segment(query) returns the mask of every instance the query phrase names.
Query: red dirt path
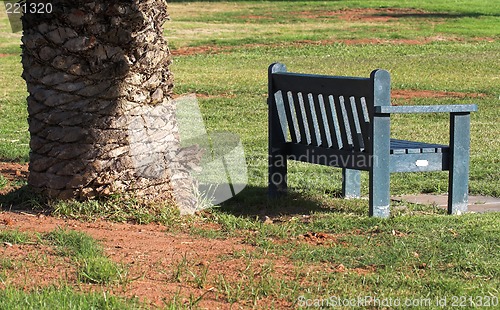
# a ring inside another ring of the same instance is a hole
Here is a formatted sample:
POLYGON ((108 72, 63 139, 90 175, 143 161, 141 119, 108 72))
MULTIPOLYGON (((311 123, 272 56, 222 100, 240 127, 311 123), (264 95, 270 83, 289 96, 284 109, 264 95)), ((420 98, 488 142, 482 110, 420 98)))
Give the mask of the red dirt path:
MULTIPOLYGON (((98 285, 83 284, 79 286, 83 291, 98 291, 105 290, 109 293, 132 298, 137 297, 153 306, 161 306, 176 296, 187 299, 191 294, 195 297, 203 296, 199 306, 212 309, 229 309, 230 305, 226 300, 223 292, 219 291, 215 285, 219 275, 224 275, 225 279, 235 283, 246 269, 253 268, 257 277, 262 265, 273 261, 274 273, 284 277, 293 272, 293 264, 282 258, 271 257, 267 259, 256 259, 251 261, 249 266, 247 261, 236 254, 246 250, 249 254, 254 250, 252 246, 246 245, 238 238, 230 238, 223 240, 202 238, 182 233, 168 233, 166 227, 159 225, 138 225, 122 223, 112 223, 100 220, 90 223, 26 213, 0 212, 0 230, 5 229, 44 233, 60 227, 84 232, 96 239, 103 245, 106 253, 112 260, 126 265, 129 271, 128 278, 132 280, 124 286, 118 285, 102 287, 98 285), (194 283, 194 279, 186 269, 182 274, 180 283, 175 276, 175 272, 185 259, 187 269, 196 274, 201 275, 204 268, 208 268, 206 284, 200 289, 194 283)), ((49 247, 29 244, 9 246, 0 244, 0 257, 9 258, 23 263, 23 267, 17 267, 14 273, 7 278, 10 284, 26 289, 53 284, 75 282, 75 268, 69 259, 60 257, 49 247), (30 253, 44 259, 34 260, 30 253)), ((288 302, 273 300, 279 306, 291 306, 288 302)), ((265 306, 266 297, 260 301, 265 306)), ((245 307, 245 301, 238 305, 245 307)))

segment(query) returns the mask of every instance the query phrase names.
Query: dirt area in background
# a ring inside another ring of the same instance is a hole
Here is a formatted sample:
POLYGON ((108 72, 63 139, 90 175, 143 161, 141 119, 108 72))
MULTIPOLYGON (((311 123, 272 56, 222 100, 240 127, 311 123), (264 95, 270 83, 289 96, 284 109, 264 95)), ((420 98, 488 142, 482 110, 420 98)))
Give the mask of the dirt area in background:
POLYGON ((485 94, 477 93, 450 92, 444 91, 419 90, 391 90, 391 99, 402 99, 425 98, 478 98, 485 97, 485 94))
MULTIPOLYGON (((252 48, 259 47, 282 46, 321 45, 327 45, 337 43, 342 43, 348 45, 377 44, 400 44, 417 45, 429 43, 435 41, 441 41, 444 39, 440 37, 430 37, 432 38, 412 39, 343 39, 321 40, 316 41, 308 40, 303 40, 286 43, 276 44, 262 44, 256 43, 239 45, 238 48, 252 48)), ((174 56, 185 56, 205 54, 216 54, 228 52, 236 48, 233 46, 202 45, 204 46, 187 47, 183 47, 171 50, 171 54, 174 56)), ((490 40, 486 38, 483 40, 490 40)))
MULTIPOLYGON (((348 9, 332 11, 325 11, 321 10, 313 11, 308 11, 290 12, 290 14, 304 18, 317 19, 335 17, 339 19, 351 22, 354 21, 374 23, 384 23, 394 21, 401 21, 408 18, 419 18, 433 20, 428 22, 438 23, 445 18, 449 18, 458 17, 459 15, 435 12, 430 12, 422 10, 409 8, 361 8, 357 9, 348 9)), ((305 40, 279 44, 286 45, 296 46, 308 44, 326 45, 336 43, 341 43, 349 45, 370 44, 401 44, 416 45, 425 44, 438 41, 460 41, 465 39, 439 36, 432 36, 432 37, 412 39, 380 39, 376 38, 354 39, 337 39, 313 41, 305 40)), ((201 54, 222 53, 235 49, 231 46, 203 45, 205 46, 185 47, 171 50, 173 56, 180 56, 201 54)), ((244 15, 239 18, 246 20, 272 19, 272 16, 248 15, 244 15)), ((275 44, 244 44, 237 47, 249 48, 263 46, 279 46, 275 44)), ((472 38, 468 40, 479 41, 494 41, 494 38, 472 38)))
POLYGON ((317 19, 319 18, 332 17, 336 17, 342 20, 351 21, 382 22, 387 22, 387 21, 410 17, 426 17, 433 16, 433 14, 422 10, 407 8, 381 8, 377 9, 373 8, 361 8, 357 9, 348 9, 333 11, 303 11, 297 13, 300 17, 317 19))

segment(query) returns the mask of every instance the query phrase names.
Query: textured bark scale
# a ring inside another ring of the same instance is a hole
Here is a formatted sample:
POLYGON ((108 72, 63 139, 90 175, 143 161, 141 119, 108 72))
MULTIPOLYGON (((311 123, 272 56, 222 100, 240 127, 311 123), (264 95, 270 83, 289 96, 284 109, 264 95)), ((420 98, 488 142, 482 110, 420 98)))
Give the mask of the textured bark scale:
POLYGON ((164 22, 168 19, 166 2, 162 0, 149 0, 71 1, 51 0, 54 11, 50 14, 28 14, 23 17, 23 76, 28 86, 29 131, 31 135, 30 174, 28 182, 31 186, 49 197, 65 199, 72 198, 83 199, 115 193, 131 192, 145 198, 172 199, 172 185, 180 188, 185 187, 184 192, 191 193, 193 185, 179 158, 180 151, 174 103, 171 97, 173 82, 169 66, 171 62, 169 49, 162 35, 164 22))

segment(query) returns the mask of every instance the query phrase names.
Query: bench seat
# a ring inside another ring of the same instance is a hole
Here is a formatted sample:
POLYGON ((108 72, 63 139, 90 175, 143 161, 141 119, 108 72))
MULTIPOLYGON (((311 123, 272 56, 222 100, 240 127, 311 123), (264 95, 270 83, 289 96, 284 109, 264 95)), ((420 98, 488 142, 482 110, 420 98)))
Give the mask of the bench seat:
POLYGON ((398 155, 405 154, 433 153, 443 153, 449 151, 449 146, 446 145, 417 142, 404 140, 392 139, 390 141, 390 154, 398 155))

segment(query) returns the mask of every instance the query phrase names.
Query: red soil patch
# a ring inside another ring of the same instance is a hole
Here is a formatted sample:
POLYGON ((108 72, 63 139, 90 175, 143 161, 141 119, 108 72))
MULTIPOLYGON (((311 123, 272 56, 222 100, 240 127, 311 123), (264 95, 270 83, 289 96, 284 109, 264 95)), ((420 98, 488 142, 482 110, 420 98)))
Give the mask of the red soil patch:
POLYGON ((174 56, 184 56, 202 54, 208 54, 219 53, 224 50, 229 50, 230 48, 229 47, 207 46, 198 46, 194 47, 185 47, 171 50, 171 54, 174 56))
POLYGON ((396 20, 404 17, 415 16, 426 16, 427 12, 426 11, 408 8, 382 8, 378 9, 352 9, 337 11, 335 15, 339 17, 340 19, 348 21, 355 21, 378 22, 386 22, 392 20, 396 20))
POLYGON ((0 53, 0 58, 9 57, 13 56, 18 57, 22 55, 19 53, 0 53))
POLYGON ((326 245, 333 244, 337 242, 337 238, 333 235, 321 232, 315 233, 317 232, 310 232, 303 235, 298 236, 297 240, 301 240, 307 243, 309 243, 317 245, 326 245))
POLYGON ((393 90, 391 93, 391 98, 396 99, 401 99, 424 98, 478 98, 485 97, 485 94, 475 93, 450 92, 444 91, 417 90, 416 90, 393 90))
POLYGON ((434 14, 422 10, 407 8, 358 8, 354 9, 346 9, 334 11, 304 11, 293 13, 303 18, 317 19, 335 17, 342 20, 351 21, 381 22, 386 22, 392 20, 396 20, 407 17, 429 17, 434 16, 439 17, 439 14, 434 14))
MULTIPOLYGON (((86 292, 90 291, 103 292, 129 298, 136 297, 154 307, 161 307, 174 298, 181 299, 187 305, 190 299, 201 297, 198 307, 209 309, 264 308, 271 305, 276 308, 291 308, 294 304, 275 295, 260 296, 256 303, 244 300, 231 304, 221 284, 221 280, 234 285, 254 285, 261 280, 265 282, 267 276, 283 280, 296 280, 297 272, 296 266, 288 258, 270 253, 264 256, 258 253, 254 255, 255 247, 245 242, 246 235, 237 238, 211 239, 180 232, 170 233, 167 227, 156 224, 142 225, 109 222, 99 219, 90 223, 23 212, 0 211, 0 229, 45 233, 60 228, 84 232, 97 240, 103 245, 106 255, 116 262, 124 265, 128 271, 128 282, 124 284, 99 285, 79 283, 76 279, 76 265, 70 258, 62 257, 51 247, 36 242, 20 245, 0 244, 0 257, 8 259, 13 262, 12 266, 4 268, 6 277, 0 285, 0 290, 7 285, 27 290, 38 287, 64 284, 73 286, 75 290, 86 292), (196 281, 205 273, 207 278, 200 283, 196 281)), ((329 272, 350 272, 362 275, 376 271, 374 267, 345 268, 342 264, 319 263, 310 264, 301 271, 304 275, 301 283, 310 283, 309 274, 329 272)), ((296 242, 304 242, 319 246, 345 246, 345 242, 338 240, 339 235, 312 232, 302 235, 296 242)), ((0 163, 1 174, 10 179, 27 176, 27 166, 14 163, 0 163)), ((217 223, 196 222, 192 224, 208 230, 217 230, 222 228, 217 223)), ((277 240, 277 242, 294 242, 293 240, 277 240)))
POLYGON ((7 179, 11 181, 22 178, 27 178, 28 174, 28 164, 26 164, 22 165, 18 163, 6 162, 0 162, 0 174, 4 176, 7 179))
MULTIPOLYGON (((348 45, 379 44, 398 44, 419 45, 442 40, 442 38, 434 37, 433 38, 411 39, 343 39, 321 40, 316 41, 310 40, 301 40, 287 43, 288 46, 317 45, 327 45, 337 43, 342 43, 348 45)), ((207 46, 185 47, 171 50, 171 54, 174 56, 186 56, 206 54, 218 54, 231 51, 236 48, 232 46, 227 46, 205 45, 207 46)), ((262 47, 283 46, 286 44, 282 43, 283 44, 243 44, 238 46, 238 48, 251 48, 262 47)))
POLYGON ((52 247, 38 244, 32 245, 28 244, 18 245, 15 244, 11 246, 7 244, 3 245, 0 244, 0 258, 9 259, 12 263, 12 267, 3 269, 12 274, 18 276, 10 276, 6 277, 7 281, 3 285, 0 282, 0 289, 4 288, 6 284, 27 290, 36 287, 42 287, 65 282, 66 281, 76 281, 76 269, 70 258, 57 255, 52 247))
MULTIPOLYGON (((286 259, 273 256, 263 259, 254 259, 250 261, 237 253, 250 253, 255 249, 251 246, 244 244, 240 238, 229 238, 225 240, 203 238, 181 233, 174 234, 166 232, 167 228, 157 224, 141 225, 108 222, 100 220, 90 223, 61 219, 39 215, 24 213, 0 212, 0 229, 5 229, 44 233, 60 227, 85 232, 100 242, 111 259, 127 266, 131 282, 123 286, 118 284, 104 287, 88 284, 81 284, 77 286, 84 291, 98 291, 105 290, 112 294, 127 297, 138 297, 153 306, 161 306, 175 296, 188 299, 191 294, 196 298, 203 295, 202 300, 198 305, 202 308, 213 309, 228 309, 232 307, 226 300, 225 293, 217 288, 217 282, 222 274, 228 283, 236 283, 240 280, 251 277, 253 282, 260 277, 265 265, 272 263, 273 268, 272 276, 280 279, 294 276, 294 265, 286 259), (206 270, 207 279, 200 285, 195 284, 193 274, 201 276, 206 270)), ((56 255, 51 247, 26 244, 28 245, 0 245, 0 256, 9 258, 17 264, 8 275, 8 283, 24 289, 62 283, 71 283, 75 281, 75 266, 70 260, 56 255), (33 259, 33 252, 44 259, 33 259)), ((289 302, 269 297, 263 297, 257 304, 263 306, 272 301, 280 308, 292 306, 289 302)), ((241 307, 248 307, 252 304, 242 301, 232 306, 241 307)))

